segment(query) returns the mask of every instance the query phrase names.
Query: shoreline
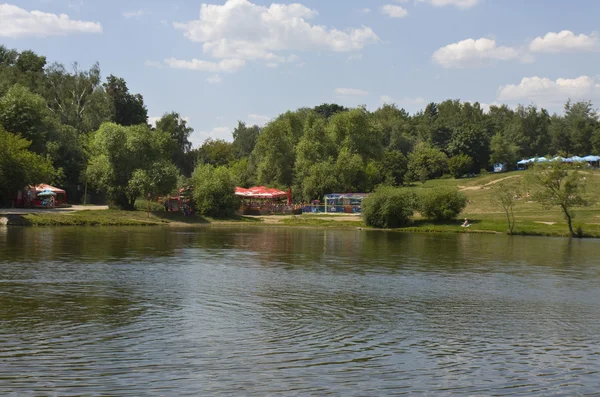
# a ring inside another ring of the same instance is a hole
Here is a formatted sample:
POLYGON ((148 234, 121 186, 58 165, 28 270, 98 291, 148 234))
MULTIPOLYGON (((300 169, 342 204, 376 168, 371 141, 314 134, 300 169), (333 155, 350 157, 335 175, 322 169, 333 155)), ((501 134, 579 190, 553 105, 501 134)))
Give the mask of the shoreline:
MULTIPOLYGON (((39 211, 28 213, 20 213, 14 210, 4 212, 0 209, 0 226, 15 227, 107 226, 114 227, 145 226, 179 228, 225 226, 252 226, 298 228, 318 228, 372 230, 395 232, 424 233, 507 234, 505 215, 500 213, 486 214, 462 214, 471 220, 471 227, 467 229, 460 227, 460 220, 442 223, 435 223, 416 217, 411 225, 393 229, 379 229, 365 226, 360 216, 323 216, 308 214, 301 215, 247 216, 239 216, 223 219, 208 218, 197 216, 184 216, 180 213, 151 212, 149 217, 144 211, 128 211, 85 209, 87 210, 53 212, 39 211)), ((565 222, 557 219, 550 221, 526 219, 518 219, 513 235, 559 237, 570 237, 565 222)), ((600 224, 581 224, 584 238, 600 238, 600 224)))

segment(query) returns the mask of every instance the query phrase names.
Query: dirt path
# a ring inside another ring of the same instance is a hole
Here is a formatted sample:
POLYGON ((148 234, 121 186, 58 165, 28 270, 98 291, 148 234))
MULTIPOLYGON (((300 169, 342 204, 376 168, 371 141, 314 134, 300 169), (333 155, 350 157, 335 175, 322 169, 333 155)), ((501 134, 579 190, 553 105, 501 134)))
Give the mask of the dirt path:
POLYGON ((520 175, 513 175, 511 176, 503 177, 487 183, 487 184, 475 186, 457 186, 459 187, 461 191, 466 191, 484 189, 489 187, 500 182, 513 178, 518 178, 522 176, 520 175))

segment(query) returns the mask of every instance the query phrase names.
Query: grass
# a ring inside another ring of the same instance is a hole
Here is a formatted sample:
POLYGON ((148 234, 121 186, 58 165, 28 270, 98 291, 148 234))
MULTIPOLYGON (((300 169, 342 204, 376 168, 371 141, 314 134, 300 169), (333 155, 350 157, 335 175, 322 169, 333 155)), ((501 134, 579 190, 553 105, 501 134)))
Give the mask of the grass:
POLYGON ((230 223, 257 223, 262 220, 236 216, 228 218, 217 219, 198 216, 185 216, 179 212, 169 212, 161 211, 151 212, 149 217, 146 211, 93 210, 84 210, 86 211, 64 212, 45 212, 28 214, 23 216, 23 224, 37 226, 146 226, 169 225, 204 225, 217 223, 221 224, 230 223))
MULTIPOLYGON (((402 231, 421 232, 487 233, 506 233, 508 228, 505 214, 500 206, 492 201, 493 193, 492 186, 503 178, 516 183, 523 180, 524 171, 496 174, 489 174, 473 178, 455 179, 443 179, 431 180, 424 183, 416 183, 412 187, 418 194, 437 187, 453 187, 464 192, 469 201, 465 210, 456 221, 439 223, 426 220, 416 214, 413 224, 396 230, 402 231), (461 219, 466 217, 472 225, 468 228, 461 228, 461 219)), ((528 198, 517 200, 514 209, 516 221, 514 234, 521 235, 556 236, 569 236, 568 228, 562 212, 558 209, 544 210, 540 204, 528 198)), ((359 217, 356 221, 341 220, 336 222, 336 216, 331 216, 314 214, 313 215, 284 219, 282 223, 292 226, 339 227, 365 227, 359 217)), ((575 209, 574 228, 582 227, 584 237, 600 237, 600 201, 589 207, 575 209)), ((588 181, 588 193, 596 197, 600 196, 600 171, 586 171, 586 177, 588 181)))
MULTIPOLYGON (((450 222, 437 223, 423 219, 417 213, 412 224, 395 230, 417 232, 488 233, 507 233, 506 215, 498 204, 493 203, 493 184, 501 179, 509 178, 516 182, 523 179, 523 171, 498 174, 489 174, 473 178, 455 179, 440 179, 414 184, 413 188, 417 193, 441 186, 454 187, 467 195, 469 202, 461 218, 468 218, 472 226, 468 228, 462 228, 460 219, 450 222)), ((37 225, 108 225, 112 226, 153 225, 183 225, 234 224, 263 224, 262 217, 235 217, 224 219, 214 219, 197 216, 184 217, 182 213, 168 212, 157 209, 148 216, 145 211, 90 210, 71 212, 47 212, 24 215, 24 224, 37 225)), ((540 204, 528 199, 521 199, 516 202, 514 212, 516 219, 515 234, 547 236, 569 236, 568 229, 561 211, 557 209, 543 210, 540 204)), ((268 225, 276 225, 306 227, 349 228, 365 227, 360 216, 350 220, 348 216, 328 214, 305 214, 298 216, 281 217, 277 219, 269 217, 268 225)), ((574 229, 581 227, 585 237, 600 237, 600 201, 589 207, 575 209, 574 229)), ((600 196, 600 171, 587 171, 588 193, 596 197, 600 196)))

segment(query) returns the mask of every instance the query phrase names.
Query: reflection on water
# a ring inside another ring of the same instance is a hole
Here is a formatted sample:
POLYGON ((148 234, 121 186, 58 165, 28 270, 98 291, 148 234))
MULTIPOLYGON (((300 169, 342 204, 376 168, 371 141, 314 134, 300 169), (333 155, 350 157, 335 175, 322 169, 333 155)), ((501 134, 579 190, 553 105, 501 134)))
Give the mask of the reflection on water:
POLYGON ((377 232, 246 227, 182 229, 156 228, 0 228, 0 389, 11 396, 68 395, 327 395, 594 395, 600 382, 599 241, 474 235, 430 235, 377 232))

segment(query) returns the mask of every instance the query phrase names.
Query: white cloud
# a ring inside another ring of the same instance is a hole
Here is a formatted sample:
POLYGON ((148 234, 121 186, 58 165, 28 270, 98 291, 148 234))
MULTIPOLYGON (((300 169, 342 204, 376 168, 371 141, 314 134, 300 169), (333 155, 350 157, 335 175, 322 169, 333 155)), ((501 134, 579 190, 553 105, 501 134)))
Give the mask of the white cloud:
POLYGON ((389 4, 381 6, 381 10, 382 14, 386 15, 391 18, 402 18, 407 16, 408 15, 408 11, 402 7, 400 6, 392 5, 389 4))
POLYGON ((42 37, 54 35, 65 35, 73 33, 102 33, 102 27, 100 23, 94 22, 75 20, 70 19, 68 15, 47 13, 35 10, 29 11, 10 4, 0 4, 0 37, 9 37, 13 38, 31 36, 42 37))
POLYGON ((559 106, 566 102, 569 98, 575 101, 584 100, 600 100, 600 83, 597 79, 584 75, 573 79, 559 78, 554 81, 548 78, 543 78, 536 76, 523 78, 519 84, 511 84, 499 87, 497 98, 499 101, 518 102, 533 102, 543 106, 559 106))
POLYGON ((264 125, 272 119, 271 117, 262 115, 254 114, 248 114, 248 119, 250 122, 250 124, 262 126, 264 125))
POLYGON ((132 10, 123 12, 122 16, 123 15, 126 19, 134 18, 138 18, 145 15, 149 14, 150 12, 146 10, 142 9, 137 9, 139 10, 132 10))
POLYGON ((355 54, 349 55, 347 59, 350 61, 361 60, 362 58, 362 54, 359 53, 355 54))
POLYGON ((154 68, 158 68, 159 69, 163 67, 163 65, 161 62, 157 61, 150 60, 146 60, 145 62, 145 66, 154 68))
POLYGON ((517 49, 503 46, 497 46, 496 41, 485 38, 481 38, 477 40, 468 39, 455 43, 450 44, 437 50, 433 55, 433 60, 444 68, 453 68, 476 67, 482 66, 497 61, 505 61, 518 59, 527 60, 517 49))
POLYGON ((148 124, 149 124, 154 127, 156 126, 156 122, 161 119, 161 117, 153 116, 149 117, 148 118, 148 124))
POLYGON ((366 14, 371 12, 371 9, 369 8, 363 8, 359 10, 359 12, 364 13, 366 14))
POLYGON ((170 67, 176 69, 183 69, 196 70, 215 73, 222 72, 234 72, 239 70, 244 67, 246 62, 240 59, 226 59, 216 62, 194 59, 189 61, 185 60, 180 60, 173 58, 168 58, 163 61, 170 67))
POLYGON ((558 33, 550 32, 542 37, 538 37, 531 41, 529 47, 530 51, 535 52, 557 53, 560 52, 587 51, 593 51, 600 48, 600 39, 595 35, 587 35, 583 34, 575 35, 572 31, 564 30, 558 33))
POLYGON ((459 8, 463 8, 464 9, 473 7, 477 5, 481 0, 417 0, 420 2, 426 2, 432 5, 437 7, 450 6, 455 6, 459 8))
POLYGON ((217 74, 218 75, 214 75, 207 78, 206 81, 211 84, 219 84, 222 82, 222 78, 217 74))
POLYGON ((192 41, 202 43, 204 53, 219 59, 231 59, 258 60, 271 63, 276 62, 281 63, 285 62, 285 51, 325 51, 344 52, 361 50, 365 45, 379 41, 378 37, 371 28, 365 26, 342 31, 338 29, 310 24, 308 21, 317 15, 317 11, 300 4, 282 4, 274 3, 267 7, 254 4, 247 0, 227 0, 224 5, 201 4, 199 19, 181 23, 173 23, 174 27, 183 31, 185 37, 192 41))
POLYGON ((335 91, 336 95, 341 96, 364 96, 368 95, 368 92, 360 89, 348 88, 336 88, 335 91))

